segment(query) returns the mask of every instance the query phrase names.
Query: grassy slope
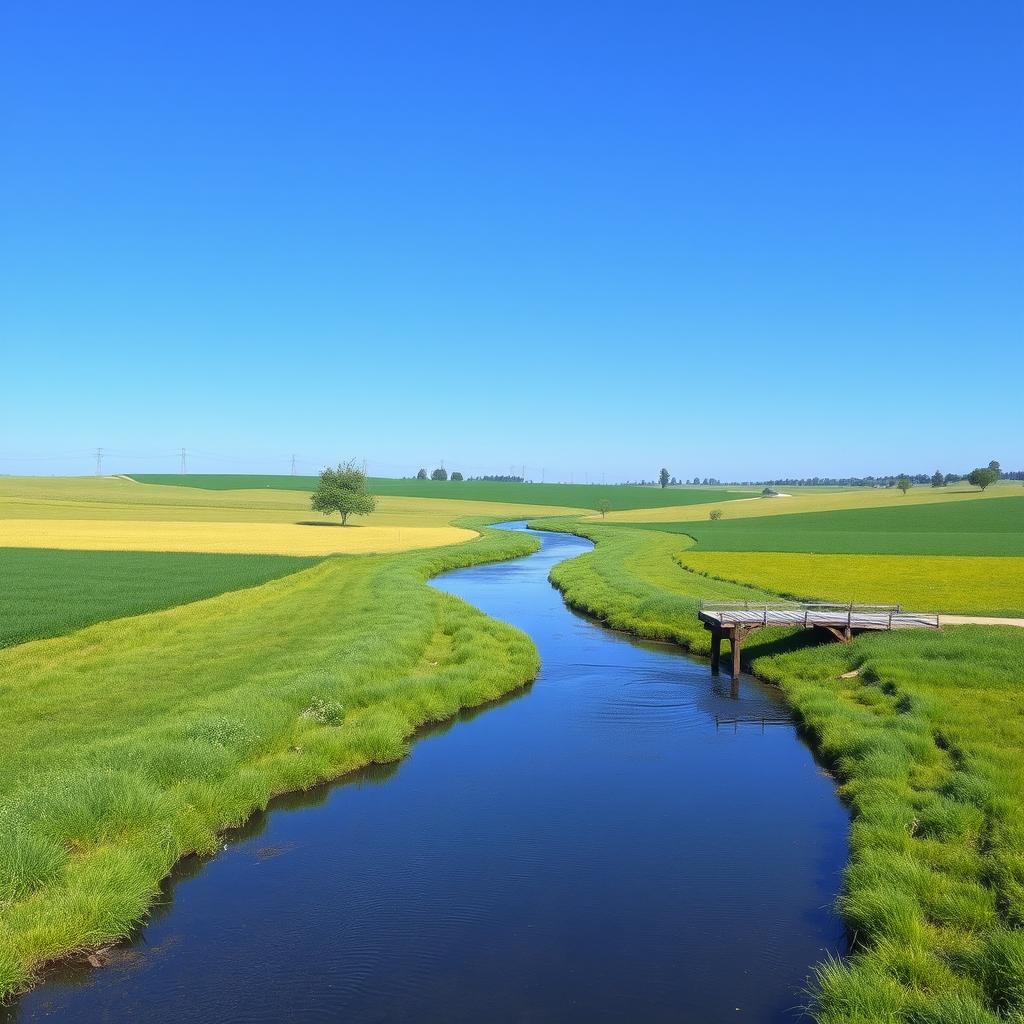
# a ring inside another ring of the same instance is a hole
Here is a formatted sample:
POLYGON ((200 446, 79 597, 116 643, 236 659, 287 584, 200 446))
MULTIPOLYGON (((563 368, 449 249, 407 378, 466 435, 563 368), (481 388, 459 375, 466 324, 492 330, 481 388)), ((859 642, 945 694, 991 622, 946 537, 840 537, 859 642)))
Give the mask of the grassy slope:
MULTIPOLYGON (((823 1024, 985 1024, 1024 1019, 1024 829, 1024 720, 1018 712, 1024 690, 1024 631, 961 626, 938 633, 906 633, 861 637, 849 645, 806 646, 803 639, 775 631, 756 632, 744 645, 745 663, 786 690, 817 750, 831 762, 855 816, 842 907, 856 934, 857 952, 846 964, 828 964, 820 972, 813 1013, 823 1024), (845 681, 839 676, 857 668, 861 675, 845 681)), ((552 578, 571 605, 644 637, 673 640, 704 654, 709 643, 694 614, 699 597, 754 596, 756 592, 684 571, 675 560, 681 537, 588 524, 574 529, 598 542, 595 551, 553 568, 552 578)), ((538 525, 567 530, 573 525, 556 521, 538 525)))
MULTIPOLYGON (((963 484, 946 488, 914 487, 905 496, 896 489, 852 488, 829 490, 810 488, 794 488, 788 498, 768 498, 756 497, 734 501, 723 508, 723 521, 749 517, 755 518, 809 512, 888 507, 906 508, 910 506, 993 500, 1008 496, 1021 496, 1022 490, 1018 481, 1002 481, 983 492, 963 484)), ((707 522, 707 509, 697 506, 669 507, 648 510, 617 511, 609 513, 608 522, 707 522)))
POLYGON ((264 583, 311 566, 317 559, 270 556, 72 551, 0 548, 0 647, 60 635, 103 620, 141 614, 264 583))
POLYGON ((0 651, 0 692, 5 724, 0 740, 0 994, 25 985, 38 965, 77 948, 99 944, 126 933, 156 895, 160 880, 182 854, 214 849, 218 830, 240 823, 276 793, 302 788, 371 763, 399 758, 416 726, 496 698, 530 680, 538 669, 536 652, 526 635, 424 585, 427 577, 449 568, 526 553, 535 545, 529 536, 491 532, 470 544, 405 554, 332 559, 262 586, 135 618, 100 623, 65 637, 24 644, 0 651))
POLYGON ((969 501, 777 515, 699 523, 637 523, 635 527, 681 533, 694 537, 700 550, 831 553, 1024 556, 1024 495, 984 501, 969 501))
POLYGON ((715 578, 744 581, 783 596, 844 602, 897 603, 913 610, 950 613, 1017 617, 1024 616, 1024 557, 992 557, 901 555, 834 555, 764 552, 708 552, 689 550, 679 555, 682 565, 715 578))
MULTIPOLYGON (((119 478, 71 477, 0 477, 0 522, 13 519, 118 520, 176 522, 294 523, 312 519, 324 519, 310 512, 310 492, 266 489, 244 490, 206 490, 195 487, 142 484, 119 478)), ((479 516, 516 518, 528 513, 555 515, 584 511, 560 506, 541 506, 487 501, 443 500, 427 497, 405 497, 379 496, 375 514, 364 522, 384 526, 446 526, 456 517, 479 516)))
MULTIPOLYGON (((373 493, 381 496, 489 501, 528 505, 564 506, 581 509, 597 509, 601 501, 608 501, 610 508, 619 510, 722 502, 750 495, 750 491, 715 488, 668 488, 615 485, 513 483, 430 481, 384 478, 371 478, 368 485, 373 493)), ((317 477, 195 474, 135 474, 132 479, 145 484, 184 486, 200 489, 223 490, 268 488, 279 490, 313 491, 317 482, 317 477)))

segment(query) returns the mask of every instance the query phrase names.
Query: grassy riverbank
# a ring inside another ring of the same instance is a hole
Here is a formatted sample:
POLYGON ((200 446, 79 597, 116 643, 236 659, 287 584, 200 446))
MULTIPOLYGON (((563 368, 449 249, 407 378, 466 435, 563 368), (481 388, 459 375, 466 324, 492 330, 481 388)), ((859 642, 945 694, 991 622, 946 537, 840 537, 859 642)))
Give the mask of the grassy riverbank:
MULTIPOLYGON (((1024 724, 1019 711, 1024 694, 1024 630, 964 626, 937 633, 912 632, 861 637, 849 645, 806 646, 804 639, 769 630, 755 634, 745 643, 745 664, 786 691, 818 753, 829 763, 852 810, 851 855, 841 905, 855 936, 855 952, 847 963, 822 966, 812 995, 814 1016, 824 1024, 977 1024, 1024 1020, 1024 786, 1020 765, 1024 754, 1024 724)), ((554 568, 551 575, 571 605, 640 636, 672 640, 698 653, 707 653, 708 640, 694 613, 699 598, 764 597, 765 593, 684 570, 675 560, 682 539, 669 534, 555 520, 542 525, 581 533, 598 542, 595 551, 554 568)))
POLYGON ((538 667, 536 651, 526 635, 424 585, 427 578, 447 569, 526 554, 536 543, 527 536, 489 531, 477 542, 387 556, 334 558, 270 583, 150 614, 100 623, 67 635, 0 650, 4 727, 0 739, 0 951, 0 994, 25 986, 40 963, 123 936, 148 908, 171 865, 186 853, 215 849, 219 830, 242 822, 277 793, 304 788, 367 764, 400 758, 415 727, 497 698, 532 679, 538 667))

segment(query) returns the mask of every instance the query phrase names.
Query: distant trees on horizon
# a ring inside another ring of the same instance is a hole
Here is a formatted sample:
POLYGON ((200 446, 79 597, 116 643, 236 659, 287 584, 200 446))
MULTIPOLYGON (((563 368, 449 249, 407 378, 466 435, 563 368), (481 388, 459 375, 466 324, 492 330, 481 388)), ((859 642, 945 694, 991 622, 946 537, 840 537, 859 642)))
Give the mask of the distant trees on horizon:
MULTIPOLYGON (((937 470, 933 473, 910 473, 839 477, 822 476, 723 481, 716 477, 678 478, 663 467, 654 480, 641 479, 607 486, 641 486, 666 488, 680 486, 753 486, 769 488, 791 486, 834 486, 900 488, 902 480, 908 480, 911 485, 928 485, 937 488, 956 483, 968 483, 979 486, 971 477, 979 472, 996 474, 991 477, 987 476, 983 490, 999 479, 1024 481, 1024 469, 1020 470, 1003 472, 997 460, 993 460, 985 467, 979 467, 968 472, 954 473, 937 470)), ((488 474, 466 477, 460 471, 450 473, 442 466, 429 473, 425 468, 420 468, 415 479, 440 481, 444 480, 497 483, 526 483, 526 476, 513 474, 488 474)))

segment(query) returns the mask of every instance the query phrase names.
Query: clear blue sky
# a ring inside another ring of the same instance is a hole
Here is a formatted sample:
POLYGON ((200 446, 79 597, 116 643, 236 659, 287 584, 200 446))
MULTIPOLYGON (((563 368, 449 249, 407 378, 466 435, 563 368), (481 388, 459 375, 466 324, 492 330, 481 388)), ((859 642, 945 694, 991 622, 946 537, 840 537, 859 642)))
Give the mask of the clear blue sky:
POLYGON ((1024 466, 1024 128, 1022 124, 1024 5, 1015 2, 598 3, 83 3, 10 0, 0 12, 0 341, 3 345, 0 472, 89 472, 84 454, 99 444, 114 452, 105 469, 175 470, 174 449, 187 446, 192 470, 284 470, 293 451, 304 469, 341 456, 367 457, 372 471, 397 475, 440 460, 469 472, 547 469, 547 477, 640 478, 666 464, 675 474, 738 478, 966 468, 998 457, 1006 468, 1024 466))

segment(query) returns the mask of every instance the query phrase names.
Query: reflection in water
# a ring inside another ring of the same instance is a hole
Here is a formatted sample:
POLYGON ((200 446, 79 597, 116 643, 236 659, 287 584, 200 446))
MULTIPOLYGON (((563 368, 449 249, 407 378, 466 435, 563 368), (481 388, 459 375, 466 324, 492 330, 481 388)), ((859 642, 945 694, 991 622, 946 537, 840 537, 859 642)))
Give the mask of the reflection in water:
POLYGON ((10 1011, 12 1021, 490 1021, 794 1021, 810 964, 843 949, 842 926, 830 910, 846 854, 847 816, 791 724, 771 725, 787 716, 774 691, 745 676, 733 683, 669 646, 637 642, 570 613, 546 580, 550 565, 590 547, 577 537, 543 534, 544 550, 526 559, 454 572, 434 584, 529 632, 542 652, 543 671, 529 690, 422 732, 405 761, 366 769, 335 785, 281 799, 229 837, 219 856, 185 860, 168 883, 164 902, 101 971, 79 963, 58 971, 10 1011))

